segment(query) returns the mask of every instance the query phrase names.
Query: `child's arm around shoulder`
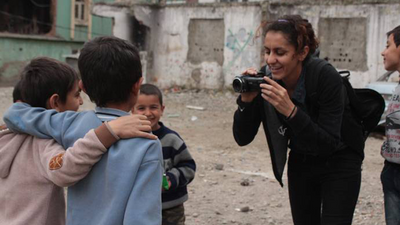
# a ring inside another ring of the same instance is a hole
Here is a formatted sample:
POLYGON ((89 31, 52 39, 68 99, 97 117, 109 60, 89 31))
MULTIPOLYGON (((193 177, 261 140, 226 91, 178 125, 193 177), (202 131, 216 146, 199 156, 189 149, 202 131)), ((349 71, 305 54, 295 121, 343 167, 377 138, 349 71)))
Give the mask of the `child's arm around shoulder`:
POLYGON ((15 132, 20 133, 25 133, 41 138, 54 138, 58 143, 62 143, 62 137, 64 133, 71 125, 76 119, 79 115, 79 112, 69 111, 59 113, 55 110, 47 110, 44 108, 36 107, 32 107, 28 104, 24 103, 14 103, 6 112, 4 116, 4 121, 9 129, 15 132))
MULTIPOLYGON (((7 111, 4 116, 4 120, 8 128, 13 131, 19 133, 26 133, 41 138, 53 138, 59 143, 63 144, 63 138, 68 131, 68 129, 78 123, 84 122, 88 124, 95 124, 99 121, 97 117, 92 111, 86 112, 76 112, 74 111, 58 112, 54 110, 47 110, 43 108, 36 107, 32 107, 28 104, 24 103, 14 103, 7 111)), ((131 116, 127 119, 116 119, 114 123, 121 127, 130 125, 131 127, 125 130, 127 132, 126 137, 121 137, 123 138, 142 137, 152 139, 156 139, 156 136, 150 133, 151 130, 150 123, 145 116, 139 115, 131 116)))
MULTIPOLYGON (((106 122, 97 128, 88 132, 84 137, 75 142, 73 146, 69 148, 65 151, 62 147, 53 141, 51 142, 46 142, 45 146, 39 150, 41 154, 40 158, 45 171, 49 179, 59 186, 70 186, 77 182, 86 176, 94 164, 98 162, 107 149, 121 138, 130 138, 137 137, 142 134, 136 132, 136 127, 131 125, 137 121, 136 116, 125 116, 109 122, 106 122)), ((154 139, 153 134, 149 134, 150 138, 154 139)), ((149 125, 148 129, 151 129, 149 125)), ((132 151, 130 149, 126 151, 132 151)))
POLYGON ((109 145, 117 141, 117 140, 108 129, 106 125, 104 124, 94 130, 90 130, 84 137, 77 140, 74 145, 66 150, 54 141, 43 141, 44 146, 40 146, 39 153, 41 164, 45 172, 45 176, 55 184, 61 187, 66 187, 74 184, 85 177, 89 172, 95 163, 96 163, 100 160, 102 155, 106 152, 109 145))

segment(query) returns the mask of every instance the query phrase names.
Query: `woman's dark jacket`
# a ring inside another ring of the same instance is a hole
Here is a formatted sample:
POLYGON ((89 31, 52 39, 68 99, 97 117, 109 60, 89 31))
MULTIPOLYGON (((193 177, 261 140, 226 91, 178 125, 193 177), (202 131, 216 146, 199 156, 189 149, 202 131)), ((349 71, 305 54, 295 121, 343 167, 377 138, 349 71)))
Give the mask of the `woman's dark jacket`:
POLYGON ((298 84, 293 95, 297 92, 297 99, 291 98, 298 108, 294 117, 288 120, 259 95, 251 103, 246 103, 242 102, 240 96, 237 101, 238 107, 234 115, 233 133, 236 141, 240 146, 248 145, 254 138, 258 131, 261 122, 262 122, 269 146, 275 176, 282 185, 282 175, 286 160, 287 146, 293 151, 309 155, 328 157, 336 151, 347 148, 345 146, 353 146, 357 152, 362 152, 364 147, 357 143, 356 145, 348 144, 350 141, 343 141, 342 135, 348 136, 355 133, 362 136, 362 130, 353 119, 349 119, 356 125, 353 129, 347 125, 342 128, 342 119, 344 113, 348 117, 352 117, 345 90, 342 84, 342 78, 333 66, 329 64, 324 66, 319 74, 317 100, 317 105, 311 107, 310 101, 304 81, 313 69, 310 60, 321 60, 319 59, 310 58, 304 65, 298 84), (272 127, 268 126, 272 123, 277 123, 277 119, 279 124, 272 127), (286 139, 286 147, 285 140, 278 140, 279 135, 286 139))

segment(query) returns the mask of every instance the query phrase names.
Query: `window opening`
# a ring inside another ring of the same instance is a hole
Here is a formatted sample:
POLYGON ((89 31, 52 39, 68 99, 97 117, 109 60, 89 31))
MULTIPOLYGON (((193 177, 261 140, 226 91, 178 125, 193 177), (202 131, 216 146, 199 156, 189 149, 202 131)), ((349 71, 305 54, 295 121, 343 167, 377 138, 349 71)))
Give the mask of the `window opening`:
POLYGON ((88 1, 84 0, 75 0, 75 22, 78 24, 86 25, 88 23, 88 19, 87 10, 86 10, 88 6, 88 1))
POLYGON ((0 0, 0 32, 10 33, 25 34, 45 34, 49 33, 52 29, 53 25, 52 12, 52 0, 0 0))

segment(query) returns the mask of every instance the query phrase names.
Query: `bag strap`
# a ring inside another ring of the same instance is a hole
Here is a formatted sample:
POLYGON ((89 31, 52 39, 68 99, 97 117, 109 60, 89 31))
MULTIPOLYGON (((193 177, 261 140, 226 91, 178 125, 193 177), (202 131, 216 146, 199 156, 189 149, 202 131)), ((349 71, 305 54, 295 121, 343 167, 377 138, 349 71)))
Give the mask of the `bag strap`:
POLYGON ((329 63, 325 60, 314 57, 313 57, 309 59, 309 61, 305 63, 306 71, 305 78, 305 82, 306 94, 309 96, 305 99, 308 99, 311 111, 312 110, 317 110, 318 104, 317 105, 318 93, 318 87, 319 77, 321 73, 323 67, 329 63))
POLYGON ((360 101, 357 96, 349 80, 350 72, 348 71, 339 71, 340 76, 341 74, 343 84, 346 90, 350 105, 353 110, 358 118, 364 119, 362 114, 364 106, 360 101))

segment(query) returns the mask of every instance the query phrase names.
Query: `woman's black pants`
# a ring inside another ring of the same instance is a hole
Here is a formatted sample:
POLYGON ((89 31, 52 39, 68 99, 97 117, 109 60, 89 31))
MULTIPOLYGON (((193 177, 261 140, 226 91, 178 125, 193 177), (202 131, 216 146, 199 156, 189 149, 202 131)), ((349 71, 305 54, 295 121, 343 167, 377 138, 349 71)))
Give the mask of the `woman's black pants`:
POLYGON ((288 167, 288 182, 290 202, 293 220, 295 225, 347 225, 351 224, 360 189, 361 181, 361 173, 362 157, 350 149, 345 149, 335 153, 329 157, 322 157, 306 155, 291 151, 289 156, 288 167))

